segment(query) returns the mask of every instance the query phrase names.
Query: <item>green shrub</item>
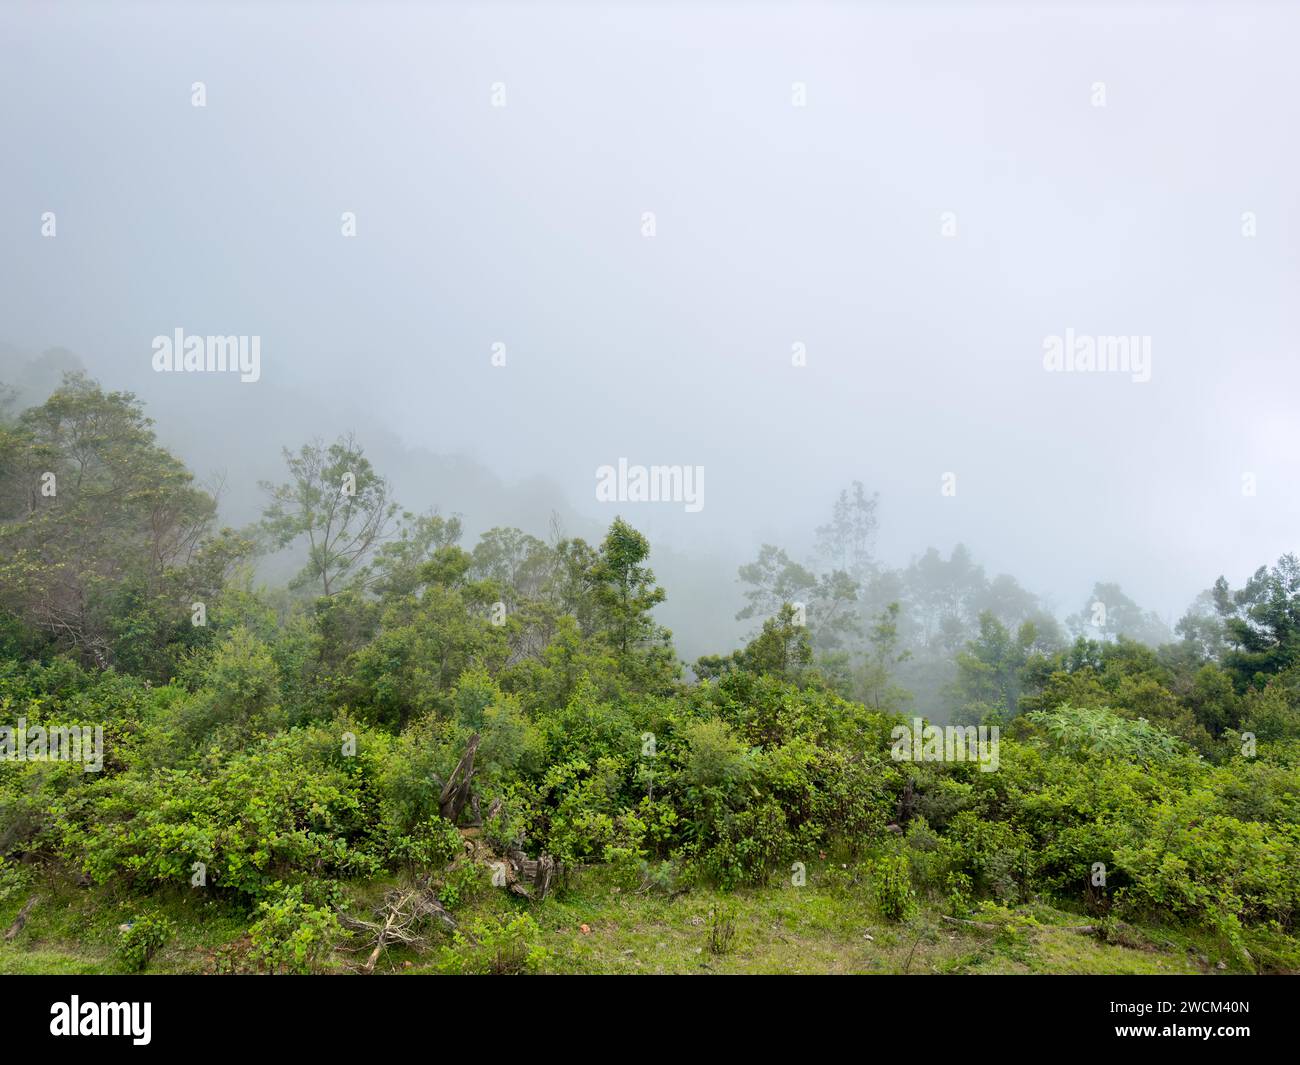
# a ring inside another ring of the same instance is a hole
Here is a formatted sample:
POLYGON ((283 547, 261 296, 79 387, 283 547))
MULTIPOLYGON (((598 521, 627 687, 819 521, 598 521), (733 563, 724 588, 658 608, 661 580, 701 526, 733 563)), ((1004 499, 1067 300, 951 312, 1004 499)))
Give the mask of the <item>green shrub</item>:
POLYGON ((123 968, 131 972, 142 972, 149 961, 174 933, 174 926, 166 917, 156 914, 145 914, 136 917, 121 927, 117 953, 123 968))
POLYGON ((807 848, 797 847, 795 835, 790 831, 785 812, 775 801, 767 800, 747 809, 728 815, 717 829, 718 840, 702 854, 699 867, 707 877, 726 890, 741 886, 760 886, 766 884, 772 871, 794 853, 806 853, 807 848))
POLYGON ((963 811, 954 818, 945 841, 951 855, 951 865, 953 869, 967 874, 980 891, 991 894, 1000 902, 1013 903, 1026 893, 1031 882, 1034 864, 1034 845, 1028 833, 1011 824, 985 819, 970 811, 963 811))
POLYGON ((538 971, 549 953, 537 942, 541 931, 531 916, 522 913, 511 917, 491 917, 472 921, 467 930, 455 932, 453 944, 444 950, 439 968, 446 973, 468 975, 520 975, 538 971))
POLYGON ((911 880, 910 866, 906 857, 899 855, 882 857, 869 863, 872 896, 875 907, 883 918, 893 921, 904 921, 915 911, 916 899, 911 880))
POLYGON ((30 878, 27 872, 0 855, 0 904, 7 902, 11 897, 15 897, 24 890, 30 878))
POLYGON ((55 806, 65 853, 76 858, 95 881, 104 882, 125 877, 146 885, 179 884, 188 888, 195 861, 205 864, 209 887, 260 899, 274 882, 298 876, 324 879, 375 875, 384 869, 387 855, 378 810, 381 797, 377 779, 383 748, 363 741, 355 758, 341 755, 341 725, 294 729, 237 751, 211 751, 209 764, 193 768, 160 770, 149 775, 122 773, 79 787, 55 806))
POLYGON ((442 868, 460 856, 464 850, 462 837, 451 823, 440 817, 434 817, 428 821, 418 824, 407 834, 390 838, 388 852, 391 859, 419 867, 442 868))
POLYGON ((947 877, 947 904, 951 915, 960 917, 969 911, 973 901, 973 886, 969 877, 959 872, 950 872, 947 877))
POLYGON ((296 885, 282 891, 278 896, 259 904, 257 911, 258 919, 251 927, 252 957, 273 973, 310 973, 318 970, 342 930, 333 907, 313 905, 305 899, 302 885, 296 885))
POLYGON ((452 910, 485 894, 490 885, 489 870, 485 867, 472 861, 466 860, 455 864, 446 874, 438 893, 439 900, 446 909, 452 910))
POLYGON ((670 896, 676 892, 681 875, 680 866, 676 862, 669 860, 650 862, 642 860, 639 866, 639 882, 637 890, 645 893, 670 896))

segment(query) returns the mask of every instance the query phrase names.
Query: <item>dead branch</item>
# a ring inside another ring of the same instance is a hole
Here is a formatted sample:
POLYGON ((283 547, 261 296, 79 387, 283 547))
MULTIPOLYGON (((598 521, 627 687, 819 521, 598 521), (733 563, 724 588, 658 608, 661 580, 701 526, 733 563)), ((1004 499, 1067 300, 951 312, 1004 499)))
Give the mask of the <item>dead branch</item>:
POLYGON ((423 948, 427 943, 426 932, 432 922, 436 921, 449 931, 456 931, 456 922, 444 908, 428 884, 414 889, 388 891, 383 903, 375 912, 376 921, 366 920, 340 911, 339 918, 342 927, 365 936, 365 942, 373 949, 361 971, 372 973, 381 953, 393 944, 423 948))
POLYGON ((32 896, 23 907, 12 924, 6 932, 4 937, 5 941, 12 941, 21 931, 27 922, 29 914, 38 901, 38 896, 32 896))
MULTIPOLYGON (((994 923, 982 922, 941 915, 943 920, 951 923, 964 925, 992 931, 998 931, 1000 926, 994 923)), ((1082 934, 1097 934, 1097 925, 1072 925, 1070 926, 1044 926, 1045 928, 1064 931, 1070 931, 1082 934)))

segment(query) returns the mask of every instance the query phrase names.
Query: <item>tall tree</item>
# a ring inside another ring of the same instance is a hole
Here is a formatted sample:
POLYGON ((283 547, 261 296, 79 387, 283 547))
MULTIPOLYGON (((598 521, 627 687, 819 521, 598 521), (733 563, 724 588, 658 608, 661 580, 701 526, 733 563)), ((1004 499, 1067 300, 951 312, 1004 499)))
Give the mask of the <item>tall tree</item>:
POLYGON ((900 647, 899 623, 900 605, 893 601, 875 619, 869 632, 869 650, 854 676, 855 686, 864 704, 882 712, 894 712, 902 708, 911 698, 911 693, 895 681, 896 668, 911 658, 911 651, 900 647))
POLYGON ((389 537, 398 510, 387 481, 378 475, 351 433, 326 446, 318 440, 304 445, 295 453, 283 450, 291 480, 279 485, 263 481, 260 486, 271 495, 261 525, 273 544, 281 549, 305 537, 308 561, 291 586, 318 584, 325 597, 333 594, 349 576, 359 572, 373 551, 389 537))
POLYGON ((425 514, 404 513, 396 535, 379 546, 373 553, 372 560, 358 576, 359 583, 383 597, 409 594, 427 579, 426 568, 443 551, 457 544, 462 534, 462 523, 459 516, 444 518, 435 510, 425 514))
POLYGON ((786 605, 803 606, 801 623, 807 624, 813 644, 821 650, 837 648, 845 637, 856 629, 857 620, 852 608, 857 599, 858 585, 846 571, 838 570, 820 575, 790 558, 786 550, 764 543, 755 561, 739 568, 739 579, 750 587, 743 593, 748 604, 735 616, 740 620, 775 617, 786 605))
POLYGON ((1234 674, 1239 691, 1247 686, 1264 687, 1269 677, 1289 671, 1300 662, 1300 558, 1287 553, 1272 568, 1260 567, 1240 590, 1232 590, 1223 576, 1215 583, 1213 591, 1216 610, 1223 621, 1230 649, 1225 657, 1224 666, 1234 674))
POLYGON ((195 486, 191 474, 180 461, 156 444, 151 422, 130 392, 104 392, 84 375, 68 375, 46 402, 23 413, 13 427, 0 430, 0 480, 5 488, 0 516, 0 606, 69 648, 104 666, 113 662, 132 629, 139 638, 161 644, 194 626, 186 625, 194 599, 210 603, 229 570, 252 547, 227 532, 214 538, 215 498, 195 486))
POLYGON ((954 703, 954 720, 963 723, 1009 720, 1020 712, 1021 697, 1032 675, 1042 670, 1034 667, 1043 661, 1047 648, 1039 642, 1039 634, 1033 622, 1024 622, 1014 634, 989 611, 979 616, 979 633, 957 657, 958 675, 949 693, 954 703))
POLYGON ((854 481, 849 489, 842 490, 833 507, 830 523, 816 528, 817 552, 828 564, 832 570, 842 570, 859 584, 865 582, 874 569, 873 551, 878 525, 877 511, 879 500, 878 494, 868 496, 861 481, 854 481))
POLYGON ((646 563, 650 550, 649 540, 620 517, 615 519, 607 533, 591 571, 591 580, 603 630, 614 647, 623 654, 658 635, 659 629, 652 617, 653 608, 665 599, 665 591, 656 584, 654 575, 646 563))
POLYGON ((1112 582, 1097 582, 1089 599, 1084 603, 1079 612, 1067 618, 1067 624, 1075 636, 1087 636, 1113 642, 1122 636, 1150 646, 1158 646, 1169 641, 1171 634, 1168 628, 1156 613, 1144 610, 1122 590, 1119 584, 1112 582))
POLYGON ((919 622, 921 642, 933 649, 954 652, 976 632, 981 605, 987 597, 989 585, 982 566, 976 563, 965 545, 957 544, 946 560, 933 546, 910 565, 904 577, 909 609, 919 622))
POLYGON ((489 530, 482 535, 473 552, 474 574, 477 578, 494 581, 501 590, 506 604, 513 609, 524 601, 540 599, 556 565, 556 555, 545 542, 518 529, 497 527, 489 530))

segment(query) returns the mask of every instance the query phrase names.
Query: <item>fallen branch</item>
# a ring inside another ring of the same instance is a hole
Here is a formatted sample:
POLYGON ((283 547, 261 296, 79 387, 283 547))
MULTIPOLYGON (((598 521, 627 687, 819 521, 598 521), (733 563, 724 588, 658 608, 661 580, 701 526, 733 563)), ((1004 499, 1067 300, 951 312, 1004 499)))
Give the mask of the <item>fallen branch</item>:
POLYGON ((992 931, 998 930, 998 926, 994 924, 985 922, 981 922, 953 917, 945 915, 941 915, 942 919, 951 923, 964 925, 992 931))
POLYGON ((6 932, 4 938, 6 942, 11 941, 21 932, 27 921, 29 914, 38 901, 38 896, 33 895, 27 902, 17 916, 15 920, 6 932))
POLYGON ((372 973, 381 953, 391 945, 422 946, 426 943, 424 932, 431 920, 435 920, 449 931, 456 931, 456 923, 428 886, 411 890, 387 892, 383 905, 376 911, 377 921, 370 921, 340 912, 339 919, 342 926, 352 931, 364 934, 373 948, 362 970, 367 974, 372 973))
MULTIPOLYGON (((983 930, 997 931, 1002 926, 992 923, 975 921, 942 915, 942 919, 951 923, 964 925, 979 928, 983 930)), ((1040 927, 1047 929, 1076 932, 1082 934, 1096 934, 1099 928, 1094 925, 1081 925, 1059 926, 1048 925, 1040 927)))

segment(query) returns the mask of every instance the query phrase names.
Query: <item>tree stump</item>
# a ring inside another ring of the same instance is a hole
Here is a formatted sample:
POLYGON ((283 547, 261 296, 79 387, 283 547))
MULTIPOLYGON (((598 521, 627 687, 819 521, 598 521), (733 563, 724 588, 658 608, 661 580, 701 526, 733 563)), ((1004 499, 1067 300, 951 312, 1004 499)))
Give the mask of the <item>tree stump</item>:
POLYGON ((460 815, 473 798, 471 786, 474 767, 474 758, 481 739, 480 734, 476 733, 471 736, 465 752, 442 789, 439 797, 440 815, 454 825, 458 822, 460 815))

